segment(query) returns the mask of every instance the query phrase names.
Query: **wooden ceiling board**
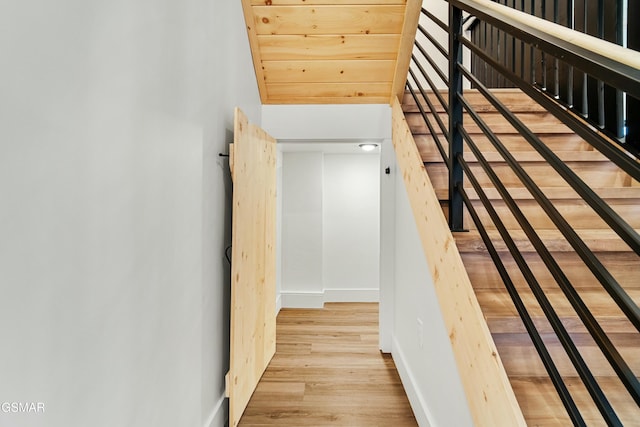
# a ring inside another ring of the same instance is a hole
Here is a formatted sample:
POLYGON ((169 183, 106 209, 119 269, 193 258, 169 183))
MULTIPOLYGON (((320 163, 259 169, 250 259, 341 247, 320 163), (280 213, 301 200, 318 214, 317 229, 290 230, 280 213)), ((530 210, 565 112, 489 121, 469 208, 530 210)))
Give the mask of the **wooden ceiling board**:
POLYGON ((410 64, 411 56, 413 50, 422 4, 422 0, 410 0, 406 6, 400 46, 399 46, 397 55, 396 68, 393 79, 393 84, 392 93, 390 99, 390 104, 394 104, 394 98, 402 99, 405 87, 410 64))
POLYGON ((400 41, 400 34, 386 34, 382 35, 312 35, 308 36, 300 35, 257 36, 261 56, 263 61, 288 60, 396 60, 397 52, 400 41))
POLYGON ((404 7, 399 5, 335 6, 321 5, 319 6, 253 6, 254 21, 257 34, 299 34, 303 35, 316 34, 397 34, 401 33, 404 16, 404 7))
POLYGON ((402 35, 414 22, 407 19, 408 9, 415 10, 421 0, 243 0, 243 4, 254 64, 262 102, 266 104, 370 103, 387 103, 391 99, 405 61, 398 65, 398 51, 402 48, 409 57, 411 49, 406 47, 409 43, 402 35))
POLYGON ((255 30, 255 26, 248 23, 254 23, 253 12, 251 5, 251 0, 242 0, 244 18, 247 25, 247 31, 252 55, 252 59, 261 101, 264 104, 267 100, 266 84, 264 80, 264 76, 262 70, 262 60, 259 47, 258 36, 255 30))
POLYGON ((388 94, 383 96, 355 97, 348 97, 340 96, 332 97, 326 96, 322 97, 320 96, 313 97, 307 96, 296 97, 278 98, 272 97, 267 101, 266 105, 301 105, 324 104, 388 104, 388 94))
POLYGON ((325 61, 263 61, 263 67, 266 84, 273 83, 316 83, 321 82, 325 83, 338 82, 387 82, 393 79, 396 61, 390 60, 353 60, 347 61, 333 60, 325 61))
POLYGON ((251 6, 272 6, 295 5, 402 5, 406 4, 406 0, 251 0, 251 6))
POLYGON ((387 99, 383 102, 388 102, 388 94, 390 93, 391 83, 299 83, 295 84, 289 83, 281 83, 267 84, 267 90, 269 99, 302 98, 334 98, 338 97, 353 98, 383 97, 387 95, 387 99))

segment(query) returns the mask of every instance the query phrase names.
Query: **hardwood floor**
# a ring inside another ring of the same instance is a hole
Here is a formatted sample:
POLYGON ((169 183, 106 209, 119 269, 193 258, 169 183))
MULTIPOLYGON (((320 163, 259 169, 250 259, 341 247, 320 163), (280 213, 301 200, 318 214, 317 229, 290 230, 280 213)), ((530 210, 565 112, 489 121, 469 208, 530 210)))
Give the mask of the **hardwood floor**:
POLYGON ((378 305, 367 303, 328 303, 323 310, 282 309, 277 319, 277 346, 276 353, 258 385, 240 422, 240 426, 375 426, 413 426, 417 425, 391 356, 378 351, 378 305))

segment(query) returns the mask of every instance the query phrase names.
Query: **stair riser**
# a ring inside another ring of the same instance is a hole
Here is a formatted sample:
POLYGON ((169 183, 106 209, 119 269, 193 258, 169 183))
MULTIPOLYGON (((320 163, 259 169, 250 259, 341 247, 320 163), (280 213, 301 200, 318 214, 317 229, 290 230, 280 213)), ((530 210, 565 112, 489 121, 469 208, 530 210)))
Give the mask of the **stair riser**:
MULTIPOLYGON (((591 187, 625 187, 638 185, 630 177, 610 162, 571 162, 567 165, 591 187)), ((546 164, 540 163, 524 163, 521 164, 532 179, 536 182, 539 187, 563 187, 567 186, 566 182, 546 164)), ((448 188, 448 170, 444 164, 429 164, 426 169, 436 191, 448 188)), ((492 164, 492 166, 502 183, 507 187, 524 187, 522 183, 509 166, 503 163, 492 164)), ((489 179, 479 166, 473 164, 471 168, 482 186, 492 185, 489 179)))
MULTIPOLYGON (((565 427, 573 424, 569 418, 549 378, 545 375, 544 377, 511 376, 510 381, 516 395, 520 399, 520 404, 526 412, 527 423, 531 426, 558 427, 565 427)), ((616 412, 624 426, 638 426, 638 410, 637 406, 617 379, 609 377, 598 377, 597 381, 614 407, 616 412)), ((579 378, 567 377, 565 382, 579 408, 587 426, 602 426, 606 425, 588 393, 579 378)))
MULTIPOLYGON (((569 135, 560 134, 561 135, 540 135, 540 138, 549 148, 555 152, 564 151, 594 151, 593 147, 575 134, 569 135)), ((532 147, 524 138, 519 135, 500 135, 499 138, 503 145, 511 152, 533 151, 532 147)), ((424 155, 439 154, 432 135, 415 135, 414 137, 420 152, 424 155)), ((479 149, 483 152, 492 151, 497 151, 485 135, 475 135, 473 139, 479 149)), ((446 146, 446 138, 440 136, 439 141, 446 146)))
MULTIPOLYGON (((489 255, 485 253, 461 253, 462 258, 472 283, 475 289, 504 289, 504 285, 489 255)), ((609 253, 605 252, 596 253, 598 258, 625 289, 640 289, 640 269, 630 269, 629 265, 637 262, 637 256, 629 252, 624 253, 616 252, 609 253)), ((582 289, 602 287, 582 261, 577 254, 569 252, 558 252, 553 254, 555 260, 561 267, 563 272, 575 288, 582 289)), ((536 276, 541 286, 546 289, 556 289, 557 285, 541 259, 536 254, 529 252, 523 254, 524 259, 536 276)), ((519 272, 518 266, 509 254, 502 252, 501 259, 512 280, 517 287, 527 288, 528 284, 519 272)))
MULTIPOLYGON (((500 355, 506 370, 509 376, 546 376, 547 372, 526 334, 493 334, 500 355)), ((594 375, 601 377, 615 377, 615 373, 595 343, 578 345, 579 350, 594 375)), ((636 357, 638 351, 634 346, 639 345, 632 334, 609 334, 618 350, 634 372, 640 371, 640 358, 636 357)), ((549 352, 554 360, 561 375, 565 377, 578 377, 577 373, 557 339, 553 339, 547 346, 549 352)))
MULTIPOLYGON (((510 90, 497 90, 494 93, 500 101, 508 107, 512 112, 547 112, 544 108, 538 104, 523 96, 521 92, 510 90)), ((464 90, 464 98, 478 111, 497 111, 487 100, 482 94, 474 90, 464 90)), ((410 93, 405 93, 403 100, 403 111, 408 112, 414 112, 419 111, 413 97, 410 93)), ((429 92, 428 97, 438 112, 444 112, 444 109, 435 94, 429 92)), ((421 94, 416 90, 416 94, 421 104, 428 108, 428 106, 421 94)), ((448 92, 442 90, 441 95, 448 104, 448 92)))
MULTIPOLYGON (((476 289, 476 296, 483 310, 484 315, 490 325, 491 333, 525 333, 525 329, 510 297, 506 290, 490 289, 476 289)), ((599 321, 603 329, 608 333, 638 333, 608 293, 602 289, 588 288, 581 288, 579 293, 584 303, 599 321)), ((573 333, 582 333, 587 331, 564 294, 559 288, 554 289, 546 288, 545 295, 556 311, 566 328, 573 333)), ((530 316, 537 319, 536 326, 541 330, 538 332, 552 333, 553 331, 544 316, 543 312, 530 289, 522 287, 519 294, 530 316)), ((629 297, 635 301, 640 301, 640 288, 631 288, 626 290, 629 297)), ((637 336, 635 340, 640 340, 637 336)))
MULTIPOLYGON (((568 134, 573 133, 561 122, 549 113, 523 113, 518 115, 534 133, 553 134, 568 134)), ((514 134, 518 133, 508 121, 500 113, 482 113, 481 118, 495 134, 514 134)), ((429 134, 431 133, 420 114, 407 114, 406 119, 411 131, 414 135, 421 134, 429 134)), ((464 129, 471 135, 483 133, 482 131, 473 119, 468 114, 463 114, 464 129)), ((433 116, 428 117, 434 129, 437 133, 442 134, 442 130, 433 116)), ((448 126, 448 116, 445 114, 438 114, 446 129, 448 126)))
MULTIPOLYGON (((572 200, 554 200, 554 205, 573 229, 607 229, 611 228, 583 201, 572 200)), ((532 226, 537 230, 544 229, 556 229, 555 225, 541 207, 533 200, 517 200, 519 207, 532 226)), ((609 205, 625 220, 634 228, 640 229, 640 199, 627 199, 625 200, 608 201, 609 205)), ((521 229, 519 224, 503 201, 493 200, 492 205, 507 229, 521 229)), ((475 201, 473 204, 482 223, 487 229, 496 229, 489 215, 483 207, 481 201, 475 201)), ((477 229, 466 208, 464 222, 466 229, 477 229)), ((443 203, 443 211, 446 217, 448 214, 448 206, 443 203)))

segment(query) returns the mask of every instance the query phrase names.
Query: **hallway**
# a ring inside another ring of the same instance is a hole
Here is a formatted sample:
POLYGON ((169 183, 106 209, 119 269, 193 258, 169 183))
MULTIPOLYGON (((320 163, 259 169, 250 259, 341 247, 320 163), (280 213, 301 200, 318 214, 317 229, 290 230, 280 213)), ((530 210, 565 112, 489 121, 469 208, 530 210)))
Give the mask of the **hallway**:
POLYGON ((277 318, 277 345, 276 354, 264 374, 240 422, 240 426, 288 425, 303 426, 341 425, 358 426, 417 426, 391 356, 381 354, 378 348, 378 303, 326 303, 324 309, 282 309, 277 318))

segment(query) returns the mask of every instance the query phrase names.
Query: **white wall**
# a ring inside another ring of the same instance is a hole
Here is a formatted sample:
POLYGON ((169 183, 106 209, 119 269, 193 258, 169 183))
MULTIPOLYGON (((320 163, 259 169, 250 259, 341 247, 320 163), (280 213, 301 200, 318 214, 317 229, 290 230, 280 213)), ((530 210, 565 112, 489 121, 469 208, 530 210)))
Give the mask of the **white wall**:
POLYGON ((325 301, 360 301, 369 300, 378 301, 379 296, 380 219, 379 212, 380 197, 379 154, 324 154, 323 190, 323 277, 325 301))
POLYGON ((282 230, 283 222, 282 217, 283 209, 282 192, 283 172, 282 168, 283 162, 283 153, 278 149, 277 154, 276 168, 277 186, 276 194, 277 196, 276 205, 277 203, 276 212, 276 293, 276 315, 280 311, 282 304, 281 296, 282 290, 282 276, 283 272, 282 265, 282 230))
POLYGON ((356 105, 264 105, 262 110, 263 128, 272 136, 280 141, 290 140, 343 142, 349 140, 377 140, 390 137, 391 133, 390 122, 390 109, 388 105, 370 104, 356 105))
POLYGON ((282 183, 282 271, 281 298, 283 307, 297 307, 320 308, 326 302, 365 301, 379 301, 379 163, 377 154, 331 154, 318 151, 302 152, 283 152, 282 183))
POLYGON ((323 261, 322 239, 323 233, 322 203, 323 183, 323 156, 321 152, 284 152, 283 157, 282 178, 282 227, 281 231, 282 253, 282 268, 281 289, 282 307, 322 307, 323 285, 322 279, 323 261))
POLYGON ((383 350, 390 345, 392 354, 413 409, 420 426, 442 427, 451 426, 469 426, 473 425, 447 333, 438 303, 430 271, 426 262, 402 177, 398 171, 393 150, 384 149, 382 159, 382 167, 390 166, 391 174, 384 178, 381 197, 383 205, 391 203, 394 209, 383 209, 382 228, 382 237, 385 247, 382 258, 382 277, 393 276, 393 292, 389 288, 381 289, 384 305, 381 305, 381 343, 383 350))
POLYGON ((223 378, 228 366, 228 271, 222 254, 229 241, 230 186, 227 161, 218 157, 232 137, 232 108, 239 104, 254 122, 260 122, 261 114, 240 2, 175 1, 29 1, 3 3, 0 19, 0 257, 0 322, 3 326, 0 356, 0 402, 44 402, 45 413, 25 414, 0 413, 0 426, 22 427, 129 426, 221 426, 224 422, 223 378))
MULTIPOLYGON (((444 74, 446 77, 448 74, 448 58, 442 55, 428 38, 418 31, 416 35, 416 39, 444 74)), ((444 49, 448 51, 448 33, 446 32, 427 17, 421 14, 420 19, 420 23, 440 44, 444 49)), ((448 10, 449 4, 444 0, 423 0, 423 7, 433 14, 443 22, 448 25, 448 10)), ((429 64, 417 47, 414 47, 413 52, 438 89, 447 89, 446 85, 435 72, 431 64, 429 64)), ((419 76, 420 82, 425 90, 432 90, 426 81, 420 75, 419 70, 415 69, 416 75, 419 76)), ((409 78, 413 88, 418 90, 410 76, 409 78)))
POLYGON ((395 259, 396 255, 395 242, 396 182, 396 167, 395 152, 391 140, 385 140, 381 146, 380 161, 380 291, 379 318, 379 348, 386 353, 391 353, 394 333, 395 311, 395 259))
MULTIPOLYGON (((338 147, 364 141, 387 142, 391 134, 389 105, 263 105, 262 110, 262 124, 264 129, 279 141, 280 147, 289 146, 283 154, 283 187, 279 195, 282 200, 291 191, 291 197, 303 202, 311 197, 313 206, 317 207, 317 194, 311 194, 301 183, 305 180, 316 189, 324 184, 318 168, 324 169, 325 160, 321 153, 337 153, 344 154, 355 152, 338 147), (287 163, 296 158, 300 164, 287 172, 287 163), (303 176, 315 170, 313 178, 303 176), (292 189, 286 186, 289 181, 294 183, 292 189), (306 147, 290 148, 295 144, 306 147)), ((342 297, 332 290, 333 285, 327 284, 330 292, 325 292, 322 240, 325 223, 318 224, 316 211, 313 217, 306 206, 306 223, 300 217, 300 211, 296 215, 299 221, 290 223, 286 218, 287 202, 283 202, 282 242, 281 247, 282 273, 280 279, 282 307, 321 307, 324 301, 344 298, 347 292, 342 292, 342 297), (304 250, 300 252, 296 245, 287 242, 288 237, 302 242, 304 250), (310 256, 319 252, 321 257, 310 256), (293 267, 286 264, 295 261, 293 267), (312 229, 299 230, 303 227, 312 229)), ((378 291, 370 289, 358 290, 359 298, 378 299, 378 291)), ((364 284, 370 279, 359 281, 364 284)))
MULTIPOLYGON (((419 31, 416 33, 416 39, 436 64, 437 67, 448 77, 449 71, 448 58, 444 56, 426 36, 419 31)), ((448 33, 441 28, 425 15, 421 14, 420 19, 420 25, 428 31, 445 50, 449 52, 449 46, 448 33)), ((422 6, 447 25, 449 24, 449 3, 444 0, 423 0, 422 6)), ((413 52, 418 60, 432 80, 437 89, 445 89, 443 95, 448 103, 446 90, 447 86, 434 70, 433 66, 426 60, 418 48, 414 47, 413 52)), ((431 87, 412 62, 412 68, 415 72, 418 79, 424 90, 431 90, 431 87)), ((470 69, 471 55, 469 49, 463 48, 463 64, 470 69)), ((411 76, 408 76, 413 88, 418 92, 417 86, 411 76)), ((470 88, 470 81, 463 79, 463 88, 470 88)), ((465 36, 470 37, 470 32, 465 32, 465 36)), ((467 16, 466 11, 463 16, 467 16)))

